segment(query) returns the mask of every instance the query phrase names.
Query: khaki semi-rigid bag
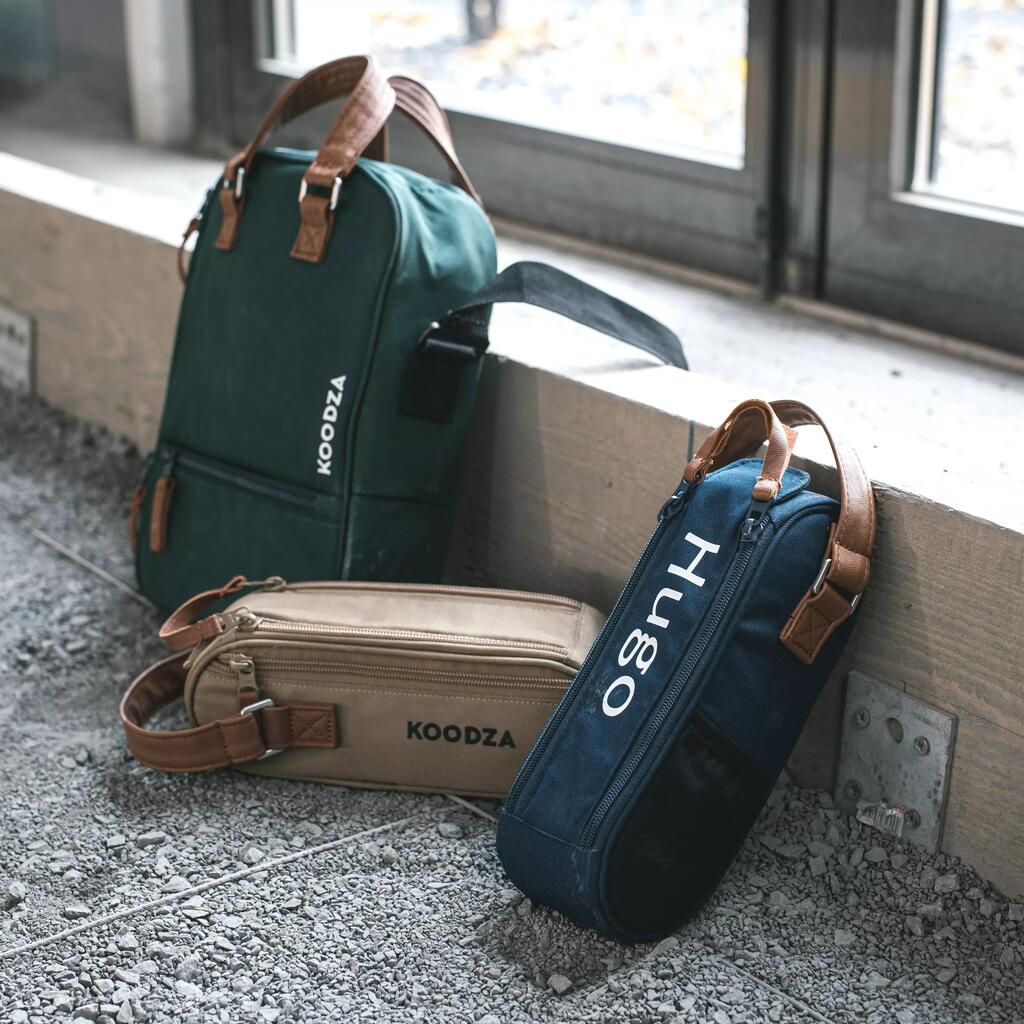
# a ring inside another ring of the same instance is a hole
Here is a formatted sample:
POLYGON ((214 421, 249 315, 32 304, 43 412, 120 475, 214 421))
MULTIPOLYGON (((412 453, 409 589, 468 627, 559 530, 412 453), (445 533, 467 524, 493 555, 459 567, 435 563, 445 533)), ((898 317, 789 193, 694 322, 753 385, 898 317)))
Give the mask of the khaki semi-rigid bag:
POLYGON ((448 792, 503 798, 525 755, 572 680, 604 619, 595 609, 565 597, 468 587, 344 582, 287 583, 275 578, 254 584, 238 576, 223 587, 196 595, 166 621, 160 635, 176 654, 151 666, 131 684, 120 706, 129 749, 141 763, 166 772, 199 771, 233 765, 258 774, 366 787, 448 792), (182 698, 193 727, 174 731, 144 728, 156 709, 182 698), (224 610, 193 622, 207 606, 244 591, 224 610))

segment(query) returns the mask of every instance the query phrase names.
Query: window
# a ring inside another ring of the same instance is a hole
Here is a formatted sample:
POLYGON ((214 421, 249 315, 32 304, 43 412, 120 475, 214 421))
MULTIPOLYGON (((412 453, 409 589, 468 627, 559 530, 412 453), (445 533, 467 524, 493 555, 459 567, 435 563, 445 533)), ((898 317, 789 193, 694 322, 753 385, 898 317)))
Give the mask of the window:
POLYGON ((313 0, 266 0, 261 14, 260 63, 267 70, 296 75, 336 56, 333 40, 345 35, 356 52, 373 52, 384 65, 428 81, 448 109, 732 167, 743 164, 747 28, 747 0, 526 0, 375 0, 356 6, 313 0))
MULTIPOLYGON (((386 67, 421 75, 447 105, 459 153, 493 214, 697 266, 749 281, 761 281, 766 263, 759 216, 768 167, 770 127, 770 54, 775 23, 764 0, 687 0, 371 0, 355 6, 321 0, 231 0, 225 5, 194 5, 201 82, 213 102, 199 104, 207 143, 226 138, 235 146, 244 145, 284 78, 339 52, 333 40, 345 39, 344 52, 372 50, 386 67)), ((405 164, 434 170, 431 156, 399 121, 392 130, 392 152, 405 164)), ((310 147, 318 142, 316 128, 287 138, 310 147)))
POLYGON ((1024 352, 1024 296, 1019 285, 1024 256, 1024 218, 1021 214, 1021 126, 1024 121, 1019 73, 1024 37, 1023 0, 901 0, 838 0, 835 10, 830 172, 826 207, 828 216, 821 295, 829 300, 946 333, 1024 352))
POLYGON ((1024 213, 1024 0, 928 0, 923 9, 917 150, 913 190, 1024 213))
MULTIPOLYGON (((374 52, 385 66, 426 79, 448 108, 459 152, 493 214, 675 261, 759 285, 764 296, 789 291, 1013 350, 1024 351, 1024 294, 1017 269, 1024 262, 1024 0, 399 0, 341 4, 328 0, 227 0, 222 4, 193 3, 203 138, 208 147, 244 144, 285 79, 341 52, 374 52)), ((437 174, 431 153, 398 123, 391 134, 395 159, 437 174)), ((314 148, 327 114, 278 141, 314 148)))

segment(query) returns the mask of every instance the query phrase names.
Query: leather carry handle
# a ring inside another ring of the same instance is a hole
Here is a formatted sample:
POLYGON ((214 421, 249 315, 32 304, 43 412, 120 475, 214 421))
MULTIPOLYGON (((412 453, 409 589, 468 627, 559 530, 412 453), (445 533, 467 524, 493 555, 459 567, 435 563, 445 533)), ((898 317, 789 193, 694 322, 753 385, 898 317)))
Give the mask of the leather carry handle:
MULTIPOLYGON (((372 149, 376 158, 387 159, 386 123, 392 109, 398 109, 423 131, 448 165, 454 182, 482 206, 482 201, 457 157, 447 118, 433 94, 419 82, 401 75, 385 80, 373 57, 346 57, 314 69, 284 89, 247 146, 227 162, 219 195, 224 217, 216 246, 229 251, 236 243, 244 202, 245 178, 259 149, 273 131, 318 106, 350 94, 303 179, 299 202, 302 225, 291 255, 314 263, 323 261, 341 183, 351 172, 361 154, 372 149), (310 193, 310 186, 324 188, 328 195, 310 193)), ((198 223, 194 222, 188 227, 179 252, 179 275, 184 279, 183 246, 198 223)))
POLYGON ((739 403, 723 423, 710 433, 684 470, 683 478, 686 483, 700 482, 708 472, 755 453, 766 440, 768 447, 762 470, 755 483, 752 494, 754 501, 768 502, 778 494, 783 476, 789 464, 797 435, 784 424, 771 404, 763 400, 755 399, 739 403))
POLYGON ((301 225, 292 256, 313 262, 322 260, 330 232, 339 189, 362 153, 384 126, 395 104, 395 95, 375 59, 369 56, 345 57, 319 66, 289 85, 273 104, 249 144, 226 164, 219 196, 223 213, 222 227, 216 243, 221 250, 230 250, 235 245, 245 200, 245 177, 257 152, 273 131, 306 111, 347 94, 348 98, 332 124, 316 156, 304 174, 299 196, 301 225), (322 195, 309 191, 310 187, 326 189, 328 194, 322 195))
POLYGON ((187 675, 184 665, 187 654, 180 653, 153 664, 131 683, 122 700, 119 711, 128 746, 137 760, 149 767, 167 772, 202 771, 250 762, 291 747, 336 747, 338 742, 335 708, 332 704, 300 704, 278 705, 259 700, 241 708, 238 715, 190 728, 178 730, 154 730, 145 728, 145 723, 162 707, 182 699, 187 675))
POLYGON ((802 664, 811 665, 829 636, 851 615, 870 580, 870 567, 876 532, 876 514, 872 487, 855 450, 835 439, 818 414, 800 401, 784 400, 770 402, 754 400, 737 405, 726 421, 711 433, 684 471, 684 481, 699 483, 712 468, 718 468, 756 452, 767 438, 769 444, 763 468, 753 491, 754 500, 768 500, 776 495, 797 437, 794 428, 813 424, 822 428, 833 450, 839 487, 839 515, 830 533, 820 572, 791 615, 780 634, 780 641, 802 664))
POLYGON ((811 664, 827 639, 852 613, 869 582, 877 525, 874 495, 870 481, 855 450, 844 443, 836 440, 818 414, 800 401, 780 400, 772 403, 781 420, 790 426, 817 425, 823 430, 833 452, 839 489, 839 515, 830 535, 825 557, 818 577, 803 597, 780 634, 781 642, 804 664, 811 664))
POLYGON ((440 321, 430 325, 419 340, 421 349, 434 339, 439 346, 452 341, 458 346, 472 348, 474 356, 482 355, 489 345, 488 329, 490 307, 496 303, 523 303, 546 309, 647 352, 664 363, 684 369, 688 367, 680 340, 668 327, 632 306, 562 271, 543 263, 525 261, 511 265, 464 303, 447 313, 440 321))
MULTIPOLYGON (((458 158, 447 117, 442 107, 426 86, 416 80, 403 76, 391 76, 388 81, 395 93, 395 107, 421 129, 446 162, 453 182, 483 208, 483 201, 458 158)), ((198 214, 189 224, 184 233, 178 249, 177 264, 179 279, 184 283, 187 277, 186 246, 189 238, 201 226, 198 214)), ((386 124, 364 150, 364 156, 386 162, 388 158, 388 130, 386 124)), ((290 106, 277 124, 282 125, 307 111, 300 102, 290 106)), ((237 216, 230 232, 230 245, 224 244, 220 248, 232 248, 237 237, 238 221, 237 216)), ((234 177, 229 177, 226 168, 221 191, 234 177)), ((236 201, 235 212, 240 216, 241 210, 236 201)), ((223 206, 226 198, 222 193, 221 200, 223 206)))
MULTIPOLYGON (((387 80, 396 94, 395 108, 421 129, 443 158, 450 170, 453 182, 483 207, 483 202, 464 169, 457 155, 447 116, 438 101, 426 86, 414 79, 396 74, 387 80)), ((387 125, 378 136, 382 147, 380 159, 387 160, 387 125)))

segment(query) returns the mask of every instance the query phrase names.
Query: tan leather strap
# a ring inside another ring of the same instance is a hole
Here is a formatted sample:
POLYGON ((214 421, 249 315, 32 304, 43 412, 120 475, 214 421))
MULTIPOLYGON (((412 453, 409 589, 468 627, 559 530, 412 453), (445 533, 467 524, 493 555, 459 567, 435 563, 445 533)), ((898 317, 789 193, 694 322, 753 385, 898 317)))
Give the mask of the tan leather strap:
MULTIPOLYGON (((388 80, 396 95, 396 108, 425 133, 445 161, 452 175, 452 180, 483 208, 483 202, 464 169, 457 155, 447 116, 437 100, 427 87, 415 79, 395 75, 388 80)), ((383 156, 379 158, 387 160, 387 142, 385 134, 383 141, 383 156)))
POLYGON ((198 621, 194 621, 199 614, 213 602, 246 589, 283 586, 284 581, 277 577, 251 582, 245 577, 238 574, 221 587, 202 592, 187 600, 166 619, 159 631, 159 636, 170 651, 181 651, 195 646, 199 643, 212 639, 225 631, 226 625, 225 619, 219 613, 209 616, 198 621))
MULTIPOLYGON (((235 246, 245 199, 245 180, 255 155, 273 131, 316 106, 352 94, 329 131, 326 140, 304 176, 304 193, 300 202, 300 232, 291 255, 314 262, 322 261, 333 220, 332 197, 336 181, 345 179, 362 153, 379 160, 388 160, 387 117, 393 106, 422 129, 447 163, 454 182, 482 206, 482 201, 458 159, 446 115, 434 96, 423 84, 404 76, 394 76, 386 82, 372 58, 351 57, 320 66, 290 85, 278 98, 247 147, 227 162, 219 195, 223 216, 217 247, 227 251, 235 246), (329 194, 320 196, 309 191, 310 185, 324 188, 329 194)), ((184 281, 183 256, 179 251, 179 273, 184 281)))
POLYGON ((775 497, 781 486, 781 481, 790 460, 797 433, 783 424, 770 404, 764 400, 754 399, 739 403, 723 423, 711 432, 684 470, 683 479, 688 483, 702 480, 707 473, 756 452, 765 441, 769 443, 762 469, 753 488, 752 496, 754 500, 767 501, 775 497))
POLYGON ((324 142, 303 178, 303 194, 299 204, 302 226, 292 253, 299 258, 319 262, 323 255, 333 218, 332 198, 308 191, 311 186, 333 190, 351 171, 362 152, 381 131, 394 106, 395 96, 378 64, 371 56, 345 57, 319 66, 289 85, 271 108, 248 145, 227 162, 219 195, 223 214, 221 230, 216 243, 218 248, 227 250, 234 247, 245 202, 245 178, 258 151, 274 130, 313 108, 345 95, 349 97, 330 128, 324 142))
POLYGON ((817 425, 823 429, 832 449, 836 464, 840 507, 838 518, 830 534, 825 557, 819 577, 803 597, 780 634, 781 642, 804 664, 812 664, 826 640, 851 614, 868 584, 876 531, 876 510, 871 484, 855 451, 847 445, 836 441, 819 416, 802 402, 782 400, 771 403, 780 419, 789 426, 817 425))
POLYGON ((144 725, 159 708, 182 698, 187 674, 183 664, 186 654, 177 654, 154 664, 132 682, 120 704, 120 716, 129 747, 136 759, 149 767, 168 772, 202 771, 253 761, 271 752, 297 747, 336 747, 338 743, 335 708, 332 704, 295 704, 270 706, 184 730, 162 731, 146 729, 144 725))

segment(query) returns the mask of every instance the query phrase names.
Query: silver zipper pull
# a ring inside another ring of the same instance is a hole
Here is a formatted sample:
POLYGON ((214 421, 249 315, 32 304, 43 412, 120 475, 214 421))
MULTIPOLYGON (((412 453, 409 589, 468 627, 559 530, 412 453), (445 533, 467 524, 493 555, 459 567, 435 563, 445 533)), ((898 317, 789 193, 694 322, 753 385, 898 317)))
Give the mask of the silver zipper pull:
POLYGON ((246 688, 256 689, 256 678, 254 661, 247 656, 239 654, 232 654, 227 659, 229 665, 236 675, 239 689, 246 688))
POLYGON ((231 613, 234 627, 240 631, 245 632, 250 632, 255 630, 258 626, 260 622, 260 618, 247 607, 241 606, 231 613))

